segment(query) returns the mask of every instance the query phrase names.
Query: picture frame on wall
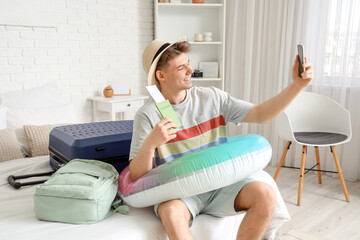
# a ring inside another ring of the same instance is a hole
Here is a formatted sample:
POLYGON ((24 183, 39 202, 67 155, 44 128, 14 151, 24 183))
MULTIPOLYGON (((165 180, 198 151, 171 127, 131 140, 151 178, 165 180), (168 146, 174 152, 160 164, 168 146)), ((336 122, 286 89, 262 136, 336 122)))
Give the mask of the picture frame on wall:
POLYGON ((203 73, 203 77, 214 78, 218 78, 219 76, 219 63, 217 62, 199 62, 199 68, 203 73))

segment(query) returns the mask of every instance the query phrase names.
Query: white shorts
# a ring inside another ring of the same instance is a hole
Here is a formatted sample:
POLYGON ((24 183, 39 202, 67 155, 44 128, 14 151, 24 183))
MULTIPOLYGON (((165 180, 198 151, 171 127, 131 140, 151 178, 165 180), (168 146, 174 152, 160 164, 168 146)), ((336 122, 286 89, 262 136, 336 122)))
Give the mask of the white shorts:
MULTIPOLYGON (((233 184, 219 189, 208 192, 190 197, 181 199, 187 206, 189 210, 192 215, 192 219, 195 219, 196 216, 200 214, 205 214, 217 217, 223 217, 235 215, 239 214, 240 212, 235 211, 234 204, 235 199, 237 195, 247 182, 253 181, 253 179, 249 178, 233 184)), ((154 205, 154 210, 157 217, 159 217, 157 211, 159 204, 154 205)))

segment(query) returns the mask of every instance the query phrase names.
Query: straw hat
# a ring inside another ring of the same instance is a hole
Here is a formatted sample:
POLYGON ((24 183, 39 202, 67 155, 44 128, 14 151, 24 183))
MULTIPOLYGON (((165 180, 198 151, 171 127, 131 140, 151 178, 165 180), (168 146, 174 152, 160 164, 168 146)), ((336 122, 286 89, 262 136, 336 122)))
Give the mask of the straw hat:
POLYGON ((174 43, 170 43, 157 39, 154 40, 150 43, 148 45, 145 49, 143 53, 142 58, 143 66, 145 71, 148 75, 148 85, 157 85, 159 88, 159 84, 155 77, 155 72, 157 65, 158 62, 163 53, 170 47, 176 43, 186 41, 186 37, 182 37, 175 42, 174 43))

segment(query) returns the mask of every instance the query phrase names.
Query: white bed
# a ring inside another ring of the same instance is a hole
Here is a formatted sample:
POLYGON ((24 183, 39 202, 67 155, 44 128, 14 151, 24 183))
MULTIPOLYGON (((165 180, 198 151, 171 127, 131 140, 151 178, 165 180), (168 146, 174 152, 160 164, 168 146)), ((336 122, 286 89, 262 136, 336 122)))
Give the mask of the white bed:
MULTIPOLYGON (((41 157, 25 158, 12 160, 0 163, 0 239, 66 239, 132 239, 157 239, 166 239, 166 234, 160 222, 155 216, 151 207, 140 209, 130 208, 129 215, 116 214, 111 217, 106 219, 99 223, 90 225, 77 225, 39 221, 36 217, 33 208, 33 196, 36 186, 27 186, 17 190, 13 189, 7 182, 7 175, 20 175, 38 172, 43 172, 50 171, 48 156, 39 156, 41 157)), ((208 240, 213 239, 236 239, 236 235, 238 227, 244 215, 244 214, 232 217, 219 218, 203 215, 196 218, 191 229, 195 239, 204 239, 208 240)), ((268 230, 270 235, 284 222, 289 219, 288 212, 277 188, 278 200, 277 207, 272 224, 272 230, 268 230)), ((270 176, 266 172, 262 171, 252 176, 275 186, 274 182, 270 176)))
MULTIPOLYGON (((0 240, 14 239, 18 240, 25 239, 29 240, 56 239, 80 239, 93 240, 106 239, 155 240, 168 239, 160 221, 155 216, 151 207, 140 209, 130 208, 129 216, 117 214, 96 224, 88 225, 77 225, 40 221, 36 218, 33 208, 33 196, 36 186, 27 186, 15 191, 7 182, 7 176, 12 175, 20 175, 50 171, 48 151, 48 138, 50 131, 55 125, 50 126, 45 124, 77 123, 76 112, 71 104, 66 104, 57 101, 61 98, 55 85, 51 84, 46 86, 25 91, 0 94, 0 133, 0 240), (22 158, 26 155, 34 157, 22 158)), ((209 240, 214 239, 231 240, 236 239, 236 233, 244 214, 231 217, 219 218, 203 215, 197 217, 192 225, 191 230, 195 238, 209 240)), ((277 194, 277 207, 267 234, 273 237, 276 231, 284 222, 289 220, 289 214, 278 189, 271 176, 262 171, 252 176, 273 186, 277 194)))

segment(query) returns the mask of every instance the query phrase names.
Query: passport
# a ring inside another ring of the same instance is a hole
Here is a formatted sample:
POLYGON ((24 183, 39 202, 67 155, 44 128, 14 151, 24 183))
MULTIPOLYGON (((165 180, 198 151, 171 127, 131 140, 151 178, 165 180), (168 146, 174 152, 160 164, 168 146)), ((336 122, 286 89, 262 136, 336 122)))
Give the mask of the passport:
POLYGON ((155 84, 150 86, 146 86, 146 88, 149 93, 154 100, 156 104, 156 106, 163 118, 168 118, 172 119, 175 124, 179 127, 183 126, 182 125, 176 114, 171 105, 169 101, 170 100, 165 100, 165 99, 155 84))
POLYGON ((179 127, 183 126, 182 125, 176 114, 169 101, 170 100, 166 100, 161 102, 160 102, 156 104, 156 106, 161 114, 163 118, 168 118, 172 119, 175 124, 179 127))

